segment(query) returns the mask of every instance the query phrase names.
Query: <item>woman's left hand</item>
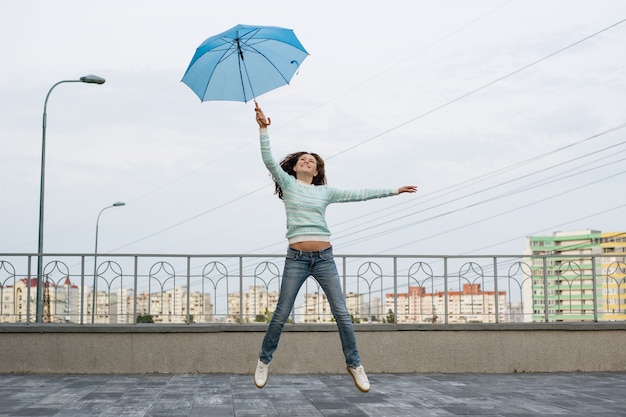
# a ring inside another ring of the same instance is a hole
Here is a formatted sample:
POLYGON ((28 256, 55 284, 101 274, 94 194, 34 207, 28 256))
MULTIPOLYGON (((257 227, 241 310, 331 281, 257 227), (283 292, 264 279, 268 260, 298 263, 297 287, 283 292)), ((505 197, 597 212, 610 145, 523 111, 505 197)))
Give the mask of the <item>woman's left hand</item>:
POLYGON ((411 186, 403 186, 398 189, 398 192, 399 194, 404 193, 415 193, 417 190, 417 186, 409 185, 411 186))

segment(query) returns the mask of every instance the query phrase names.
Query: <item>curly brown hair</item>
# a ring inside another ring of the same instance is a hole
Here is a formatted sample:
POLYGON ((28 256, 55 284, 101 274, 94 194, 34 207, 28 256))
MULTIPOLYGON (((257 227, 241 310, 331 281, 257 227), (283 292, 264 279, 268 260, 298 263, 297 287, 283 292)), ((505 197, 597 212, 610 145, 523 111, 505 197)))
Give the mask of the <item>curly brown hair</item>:
MULTIPOLYGON (((279 164, 283 170, 294 177, 296 177, 294 167, 301 156, 307 154, 313 156, 316 160, 316 167, 318 174, 313 179, 312 185, 326 185, 325 166, 324 160, 317 154, 309 152, 300 151, 287 155, 279 164)), ((275 188, 275 194, 277 194, 280 199, 283 199, 283 191, 274 178, 275 188)))

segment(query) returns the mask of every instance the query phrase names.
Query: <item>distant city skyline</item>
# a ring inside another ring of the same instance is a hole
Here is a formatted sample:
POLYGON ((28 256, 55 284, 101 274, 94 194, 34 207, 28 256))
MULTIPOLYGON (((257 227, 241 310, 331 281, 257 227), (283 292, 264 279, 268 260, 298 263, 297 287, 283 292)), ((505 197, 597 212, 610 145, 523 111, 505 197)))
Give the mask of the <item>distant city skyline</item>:
MULTIPOLYGON (((626 320, 626 232, 587 229, 573 232, 555 232, 550 235, 527 237, 527 250, 517 258, 463 257, 426 258, 414 257, 354 258, 355 264, 345 263, 347 274, 343 277, 348 307, 356 322, 440 323, 543 321, 547 313, 550 321, 595 320, 626 320)), ((49 262, 57 272, 68 271, 57 278, 43 282, 44 299, 43 322, 84 322, 109 323, 133 323, 139 315, 152 315, 155 322, 249 322, 266 321, 277 303, 280 278, 279 265, 259 257, 235 259, 255 273, 231 271, 222 263, 204 259, 204 275, 191 277, 178 276, 170 260, 137 261, 149 269, 150 274, 129 274, 114 260, 102 260, 96 296, 89 278, 72 273, 58 260, 49 262)), ((0 308, 3 322, 23 322, 28 314, 33 318, 36 279, 23 278, 8 258, 0 260, 0 308)), ((293 315, 296 322, 332 322, 332 318, 326 297, 314 280, 308 279, 300 294, 293 315)))

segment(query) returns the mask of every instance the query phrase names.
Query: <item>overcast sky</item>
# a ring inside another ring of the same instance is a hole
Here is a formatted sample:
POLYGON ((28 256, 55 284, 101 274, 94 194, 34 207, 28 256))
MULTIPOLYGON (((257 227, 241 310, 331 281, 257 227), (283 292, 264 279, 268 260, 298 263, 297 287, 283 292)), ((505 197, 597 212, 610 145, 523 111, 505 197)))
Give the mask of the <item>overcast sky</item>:
POLYGON ((127 205, 104 211, 99 222, 99 252, 181 254, 283 253, 286 247, 284 210, 260 157, 253 103, 201 102, 181 80, 198 44, 238 23, 292 28, 310 54, 290 84, 257 98, 272 122, 270 133, 275 158, 300 149, 319 153, 326 159, 328 183, 339 188, 395 187, 416 183, 419 192, 373 201, 329 206, 327 214, 336 254, 520 254, 527 235, 593 228, 604 231, 626 231, 626 145, 626 0, 365 1, 267 2, 152 1, 113 0, 87 6, 84 1, 2 0, 0 4, 1 107, 0 118, 0 252, 37 252, 43 104, 48 90, 58 81, 94 74, 107 79, 104 85, 65 83, 55 87, 48 102, 45 205, 45 252, 94 253, 96 219, 101 210, 119 200, 127 205))

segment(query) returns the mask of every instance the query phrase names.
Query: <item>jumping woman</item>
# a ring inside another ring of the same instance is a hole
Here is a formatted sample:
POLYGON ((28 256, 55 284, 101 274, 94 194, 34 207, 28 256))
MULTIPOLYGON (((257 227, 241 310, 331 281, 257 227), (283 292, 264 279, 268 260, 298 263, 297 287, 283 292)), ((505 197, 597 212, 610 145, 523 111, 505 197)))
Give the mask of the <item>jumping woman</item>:
POLYGON ((416 192, 417 186, 405 186, 395 189, 376 189, 342 190, 326 185, 324 161, 316 153, 300 152, 290 154, 279 163, 273 159, 268 133, 268 127, 271 123, 271 119, 266 117, 260 107, 256 104, 256 120, 260 129, 260 145, 263 162, 271 174, 275 183, 275 192, 284 203, 286 212, 288 249, 285 261, 279 297, 276 308, 264 337, 255 373, 255 385, 261 389, 267 384, 269 364, 278 345, 283 327, 290 314, 299 290, 308 277, 312 276, 319 284, 325 293, 337 325, 348 372, 352 377, 357 388, 364 393, 370 391, 370 384, 361 361, 357 347, 355 333, 342 289, 330 242, 330 233, 325 217, 326 207, 332 203, 352 202, 416 192))

